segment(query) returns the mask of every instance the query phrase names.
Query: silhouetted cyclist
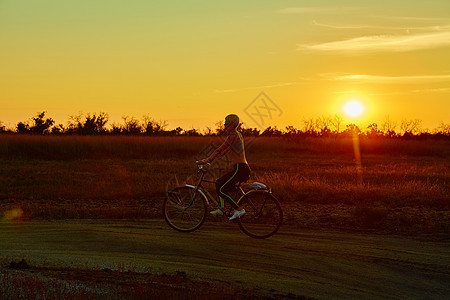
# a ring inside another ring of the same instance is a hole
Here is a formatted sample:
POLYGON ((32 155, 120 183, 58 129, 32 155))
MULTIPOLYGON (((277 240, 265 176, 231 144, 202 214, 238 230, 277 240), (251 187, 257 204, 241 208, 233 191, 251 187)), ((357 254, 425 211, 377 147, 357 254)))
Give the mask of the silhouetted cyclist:
MULTIPOLYGON (((229 194, 236 190, 236 184, 240 182, 244 182, 248 180, 251 172, 246 159, 243 138, 240 132, 238 132, 239 118, 237 115, 231 114, 225 118, 225 128, 224 130, 227 137, 223 144, 218 148, 207 158, 201 161, 203 164, 210 163, 228 153, 230 153, 230 156, 233 163, 233 169, 218 179, 216 185, 216 190, 223 208, 224 200, 230 203, 230 204, 234 209, 233 215, 228 219, 232 220, 241 216, 245 213, 244 209, 240 210, 239 206, 229 194)), ((209 212, 214 215, 223 214, 222 210, 219 209, 209 212)))

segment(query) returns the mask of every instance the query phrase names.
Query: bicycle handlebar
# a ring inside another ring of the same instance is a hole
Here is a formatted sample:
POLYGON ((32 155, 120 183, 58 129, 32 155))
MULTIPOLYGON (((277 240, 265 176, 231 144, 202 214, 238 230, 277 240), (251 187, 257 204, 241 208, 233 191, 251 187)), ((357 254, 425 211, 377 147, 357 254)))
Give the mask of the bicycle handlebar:
POLYGON ((207 172, 206 171, 206 169, 212 164, 208 163, 205 164, 200 161, 195 161, 197 167, 199 171, 207 172))

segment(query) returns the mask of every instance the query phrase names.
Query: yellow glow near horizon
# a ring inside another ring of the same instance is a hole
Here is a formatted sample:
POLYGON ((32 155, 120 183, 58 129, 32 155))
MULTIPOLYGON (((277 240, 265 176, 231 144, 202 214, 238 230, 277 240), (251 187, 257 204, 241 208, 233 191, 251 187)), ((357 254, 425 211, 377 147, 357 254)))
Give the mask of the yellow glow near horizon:
POLYGON ((359 102, 355 100, 354 100, 347 103, 346 104, 344 108, 345 113, 349 116, 352 117, 357 117, 361 115, 364 110, 364 109, 363 105, 359 102))

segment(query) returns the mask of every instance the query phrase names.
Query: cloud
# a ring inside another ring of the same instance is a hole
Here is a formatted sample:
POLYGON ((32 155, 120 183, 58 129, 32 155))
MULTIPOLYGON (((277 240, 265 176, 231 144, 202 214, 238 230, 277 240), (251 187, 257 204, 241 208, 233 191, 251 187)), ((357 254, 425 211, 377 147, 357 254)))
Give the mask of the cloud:
POLYGON ((379 15, 375 17, 386 19, 403 21, 407 21, 424 22, 434 22, 447 21, 448 23, 449 19, 447 18, 427 17, 413 17, 397 16, 393 16, 379 15))
MULTIPOLYGON (((312 24, 316 26, 329 28, 336 29, 359 29, 370 28, 374 28, 374 27, 375 26, 365 25, 343 25, 327 24, 319 22, 318 23, 315 19, 314 21, 313 19, 312 24)), ((379 28, 380 27, 375 27, 375 28, 379 28)))
POLYGON ((257 89, 260 90, 270 88, 280 87, 285 86, 289 86, 297 84, 297 82, 280 82, 270 85, 259 86, 251 87, 238 88, 232 89, 214 90, 215 93, 225 93, 236 92, 244 90, 253 90, 257 89))
POLYGON ((397 30, 403 30, 401 31, 410 30, 433 31, 446 30, 450 30, 450 26, 446 24, 445 25, 423 26, 389 26, 371 25, 355 24, 351 25, 347 24, 332 24, 319 22, 313 19, 312 24, 316 26, 334 29, 374 29, 397 30))
POLYGON ((327 73, 320 75, 328 79, 333 80, 344 81, 344 80, 365 82, 384 83, 390 83, 394 84, 403 83, 416 83, 443 82, 450 81, 450 75, 429 75, 407 76, 387 76, 373 75, 361 74, 345 75, 333 73, 327 73))
POLYGON ((411 91, 415 93, 428 92, 439 92, 437 93, 446 92, 450 92, 450 88, 436 88, 432 89, 418 89, 411 91))
POLYGON ((350 91, 336 91, 335 94, 354 94, 358 92, 352 90, 350 91))
POLYGON ((367 95, 370 95, 382 96, 389 95, 404 95, 422 93, 443 93, 450 92, 450 88, 436 88, 434 89, 418 89, 406 91, 398 92, 377 93, 371 93, 367 95))
POLYGON ((331 13, 356 10, 355 9, 357 8, 347 7, 340 7, 342 8, 336 7, 293 7, 289 8, 286 8, 278 10, 277 13, 284 14, 299 14, 318 13, 331 13))
POLYGON ((381 52, 386 51, 403 52, 424 49, 443 47, 450 45, 450 30, 446 31, 429 33, 424 34, 398 35, 400 36, 389 35, 363 36, 345 40, 308 45, 303 44, 299 44, 297 50, 312 50, 326 52, 346 52, 350 53, 361 52, 381 52))

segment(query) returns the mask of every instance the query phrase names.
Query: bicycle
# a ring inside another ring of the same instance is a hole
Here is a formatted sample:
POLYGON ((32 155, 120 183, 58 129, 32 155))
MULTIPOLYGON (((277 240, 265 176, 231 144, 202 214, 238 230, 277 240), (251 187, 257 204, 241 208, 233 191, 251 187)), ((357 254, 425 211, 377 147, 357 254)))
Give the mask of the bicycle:
MULTIPOLYGON (((192 232, 200 228, 207 218, 207 210, 211 203, 216 207, 222 211, 222 215, 228 219, 232 214, 232 206, 228 209, 222 208, 219 203, 203 185, 204 182, 211 183, 217 182, 204 179, 208 166, 200 164, 196 160, 197 170, 201 174, 201 178, 196 186, 187 184, 168 191, 163 203, 163 214, 164 218, 170 227, 181 232, 192 232)), ((267 238, 275 234, 279 229, 283 220, 283 212, 280 203, 273 195, 271 189, 264 184, 256 182, 243 185, 240 181, 236 186, 235 202, 246 211, 244 215, 236 219, 241 230, 250 237, 261 239, 267 238)))

